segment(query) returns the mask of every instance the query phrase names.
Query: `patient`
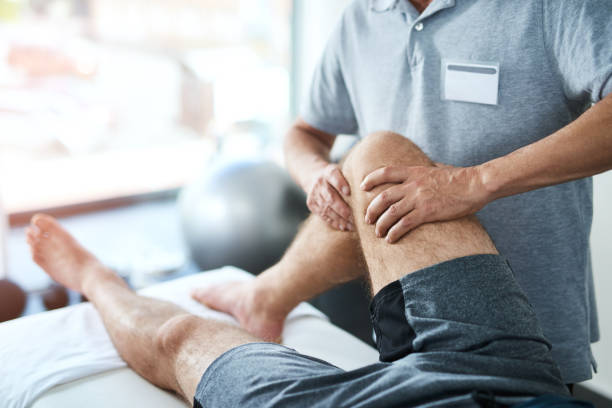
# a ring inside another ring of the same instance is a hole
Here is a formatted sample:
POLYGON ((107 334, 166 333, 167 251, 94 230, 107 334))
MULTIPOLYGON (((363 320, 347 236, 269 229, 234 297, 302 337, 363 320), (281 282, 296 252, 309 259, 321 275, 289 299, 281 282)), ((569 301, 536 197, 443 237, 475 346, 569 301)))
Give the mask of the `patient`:
POLYGON ((362 220, 369 202, 388 186, 380 186, 369 192, 360 192, 358 187, 365 175, 384 165, 434 165, 411 141, 394 133, 380 132, 366 137, 347 157, 342 167, 354 193, 350 198, 356 224, 354 233, 333 230, 315 216, 308 220, 281 261, 249 283, 233 283, 194 291, 194 297, 210 306, 236 315, 243 328, 191 315, 174 304, 135 295, 115 273, 103 265, 49 216, 35 215, 27 234, 34 260, 57 282, 83 294, 95 305, 120 355, 136 372, 155 385, 174 391, 198 407, 270 406, 323 407, 440 406, 494 406, 493 399, 502 406, 523 403, 543 394, 568 395, 530 305, 515 281, 511 270, 475 217, 423 225, 393 245, 376 238, 373 226, 362 220), (371 312, 381 362, 348 372, 275 343, 280 337, 284 318, 296 304, 332 287, 363 275, 368 276, 373 296, 371 312))

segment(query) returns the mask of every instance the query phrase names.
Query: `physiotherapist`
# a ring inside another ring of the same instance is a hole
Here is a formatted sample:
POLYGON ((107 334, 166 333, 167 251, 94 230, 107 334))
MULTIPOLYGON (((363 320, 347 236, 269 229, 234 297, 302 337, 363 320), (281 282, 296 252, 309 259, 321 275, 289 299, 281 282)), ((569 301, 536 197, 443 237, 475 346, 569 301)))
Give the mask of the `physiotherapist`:
POLYGON ((507 257, 519 282, 535 309, 565 382, 571 384, 590 379, 595 365, 590 345, 599 338, 589 246, 592 217, 592 175, 612 169, 612 0, 356 0, 347 8, 328 43, 314 75, 311 92, 287 138, 285 148, 289 170, 308 195, 309 208, 338 230, 354 229, 350 210, 344 199, 351 191, 338 166, 329 162, 329 152, 337 134, 356 134, 363 138, 376 130, 389 130, 407 136, 440 165, 433 167, 388 167, 373 171, 360 187, 366 191, 381 183, 395 183, 372 201, 364 217, 375 226, 377 235, 391 244, 422 223, 453 219, 475 212, 502 254, 507 257))

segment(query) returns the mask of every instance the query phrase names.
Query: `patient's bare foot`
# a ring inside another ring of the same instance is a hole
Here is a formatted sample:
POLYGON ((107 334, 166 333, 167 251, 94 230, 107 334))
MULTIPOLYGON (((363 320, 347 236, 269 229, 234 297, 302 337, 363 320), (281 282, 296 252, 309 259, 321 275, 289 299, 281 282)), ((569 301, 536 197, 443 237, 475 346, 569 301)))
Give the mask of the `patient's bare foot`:
POLYGON ((87 283, 101 278, 116 279, 121 279, 102 264, 89 252, 78 243, 53 217, 42 214, 37 214, 32 218, 30 226, 26 231, 27 241, 30 246, 33 260, 54 280, 70 289, 83 293, 87 283))
POLYGON ((287 313, 283 312, 275 312, 266 306, 266 295, 258 291, 254 280, 245 282, 232 282, 212 285, 196 289, 192 292, 192 297, 196 300, 213 309, 233 315, 244 329, 265 341, 280 342, 283 326, 287 313))

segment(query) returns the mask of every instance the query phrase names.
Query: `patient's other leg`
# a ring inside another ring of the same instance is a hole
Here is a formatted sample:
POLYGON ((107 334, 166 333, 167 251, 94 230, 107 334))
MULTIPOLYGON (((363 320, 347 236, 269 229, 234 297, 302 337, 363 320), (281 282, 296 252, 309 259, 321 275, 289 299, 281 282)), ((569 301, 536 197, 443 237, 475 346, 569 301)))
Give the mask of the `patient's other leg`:
POLYGON ((253 281, 244 283, 227 283, 194 291, 195 298, 211 307, 234 315, 245 329, 261 338, 274 339, 279 337, 286 314, 301 301, 307 300, 339 284, 367 275, 370 267, 370 277, 375 292, 386 284, 411 271, 443 261, 465 255, 479 253, 497 253, 491 241, 473 216, 455 221, 425 225, 412 232, 397 245, 390 245, 375 236, 374 227, 363 222, 366 208, 372 198, 386 187, 380 187, 367 194, 360 191, 361 180, 370 172, 385 165, 434 165, 417 146, 402 136, 388 132, 380 132, 367 137, 350 152, 343 165, 343 170, 351 186, 352 193, 350 199, 359 233, 336 231, 315 215, 309 218, 280 262, 266 271, 253 281), (368 259, 367 267, 363 258, 365 253, 368 259))
POLYGON ((177 392, 188 401, 192 401, 199 381, 206 368, 222 353, 238 345, 258 341, 256 337, 239 328, 215 321, 198 318, 170 303, 136 295, 128 288, 120 277, 103 265, 81 245, 51 217, 37 214, 33 219, 27 235, 33 258, 53 279, 69 288, 84 294, 96 307, 113 342, 119 353, 132 369, 157 386, 177 392))
POLYGON ((213 285, 195 290, 193 294, 194 298, 212 308, 234 315, 245 329, 259 337, 269 340, 279 339, 285 318, 290 311, 301 302, 308 300, 338 285, 367 275, 367 270, 356 232, 344 232, 333 229, 325 222, 317 216, 310 216, 302 226, 294 241, 279 262, 261 274, 254 280, 247 282, 236 282, 213 285))
POLYGON ((378 168, 391 165, 410 166, 434 166, 433 162, 413 143, 403 136, 390 132, 378 132, 368 136, 351 151, 344 164, 343 171, 354 193, 350 196, 353 215, 369 271, 373 292, 377 293, 382 287, 406 274, 428 266, 452 259, 475 254, 496 254, 497 251, 490 238, 474 216, 465 217, 457 220, 425 224, 410 232, 395 244, 390 244, 375 235, 375 225, 366 224, 364 218, 367 207, 373 198, 391 185, 382 185, 367 193, 361 191, 359 187, 366 175, 378 168))

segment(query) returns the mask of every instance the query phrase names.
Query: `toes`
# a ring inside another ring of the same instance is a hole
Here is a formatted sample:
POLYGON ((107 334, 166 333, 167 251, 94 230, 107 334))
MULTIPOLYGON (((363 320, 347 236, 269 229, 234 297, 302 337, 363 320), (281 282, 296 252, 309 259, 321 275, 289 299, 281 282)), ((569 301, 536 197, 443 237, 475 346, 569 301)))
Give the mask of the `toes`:
POLYGON ((50 229, 54 228, 58 225, 56 220, 52 217, 48 215, 44 214, 37 214, 32 217, 31 222, 32 226, 37 228, 41 231, 45 232, 50 230, 50 229))
POLYGON ((40 235, 40 231, 38 227, 32 226, 27 228, 26 229, 26 237, 28 244, 32 245, 34 243, 38 241, 40 235))
POLYGON ((230 293, 228 284, 218 284, 199 288, 193 290, 191 293, 192 298, 197 301, 212 309, 231 314, 233 313, 236 302, 240 299, 235 299, 230 293))
POLYGON ((191 297, 195 300, 206 305, 208 305, 209 302, 214 303, 214 300, 210 299, 213 298, 215 293, 218 286, 208 286, 195 289, 191 291, 191 297))
POLYGON ((45 260, 43 255, 41 251, 37 250, 36 249, 32 247, 31 249, 31 253, 32 259, 36 264, 40 265, 44 264, 45 260))
POLYGON ((30 248, 31 258, 39 265, 44 262, 43 253, 41 249, 41 232, 39 228, 35 226, 31 226, 26 229, 26 240, 30 248))

